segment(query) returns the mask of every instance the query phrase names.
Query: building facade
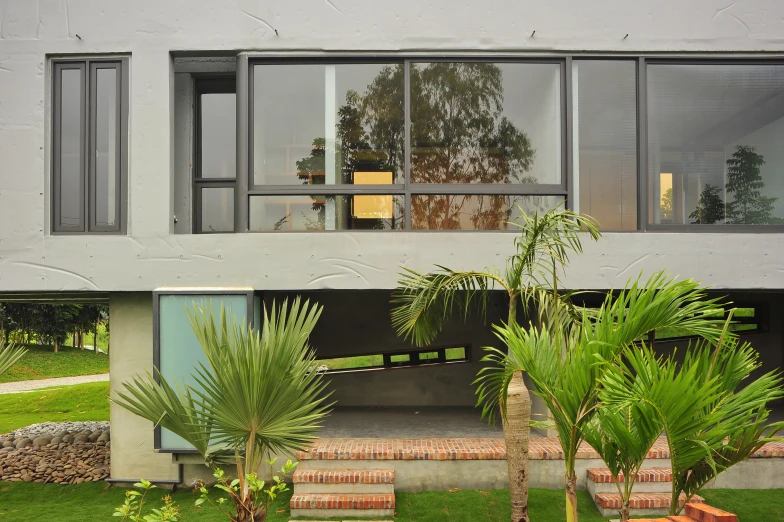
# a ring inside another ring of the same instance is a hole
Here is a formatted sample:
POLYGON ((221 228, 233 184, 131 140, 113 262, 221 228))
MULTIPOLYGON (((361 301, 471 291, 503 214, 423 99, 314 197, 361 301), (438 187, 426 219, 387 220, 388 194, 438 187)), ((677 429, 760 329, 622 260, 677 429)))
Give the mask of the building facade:
MULTIPOLYGON (((464 269, 500 266, 513 250, 514 219, 521 212, 544 211, 561 205, 597 218, 604 237, 587 245, 565 276, 566 287, 603 291, 624 286, 630 278, 665 270, 676 277, 696 278, 747 311, 744 335, 760 352, 766 369, 784 366, 784 243, 784 57, 784 3, 772 0, 675 2, 671 0, 432 3, 341 0, 189 2, 177 1, 0 0, 0 299, 108 299, 112 321, 111 387, 168 359, 186 373, 192 352, 175 353, 162 311, 187 296, 212 295, 231 300, 247 319, 264 303, 302 293, 326 306, 313 342, 321 358, 375 355, 385 369, 396 365, 389 354, 408 354, 408 366, 425 357, 396 336, 389 323, 389 294, 402 267, 425 269, 435 264, 464 269)), ((452 324, 432 348, 443 363, 400 371, 346 372, 332 377, 337 400, 346 407, 470 407, 476 402, 471 385, 484 347, 495 340, 484 323, 452 324)), ((176 479, 184 454, 146 423, 112 406, 112 478, 176 479)), ((488 318, 502 317, 500 297, 488 318)))

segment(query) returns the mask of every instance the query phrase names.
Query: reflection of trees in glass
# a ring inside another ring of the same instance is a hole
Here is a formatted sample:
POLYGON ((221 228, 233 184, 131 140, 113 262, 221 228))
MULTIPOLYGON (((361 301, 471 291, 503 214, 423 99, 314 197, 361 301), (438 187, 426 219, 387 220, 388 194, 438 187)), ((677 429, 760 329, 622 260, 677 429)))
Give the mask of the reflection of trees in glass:
POLYGON ((725 218, 725 211, 724 202, 721 198, 720 193, 720 187, 715 185, 706 184, 704 189, 701 193, 696 208, 688 217, 693 219, 692 224, 714 224, 721 221, 725 218))
POLYGON ((668 188, 664 193, 661 198, 660 207, 660 218, 663 220, 671 220, 673 217, 673 207, 672 202, 673 192, 672 188, 668 188))
MULTIPOLYGON (((502 71, 497 65, 486 63, 434 63, 423 66, 410 64, 412 126, 411 182, 416 183, 537 183, 536 178, 525 173, 532 167, 535 152, 528 137, 503 115, 502 71)), ((395 177, 401 172, 404 161, 403 65, 392 65, 382 69, 362 96, 357 91, 348 91, 344 105, 339 108, 336 135, 336 169, 341 175, 340 183, 352 183, 352 172, 392 172, 395 177)), ((530 205, 535 196, 520 197, 496 196, 482 197, 448 196, 415 198, 411 208, 413 228, 460 228, 461 214, 477 228, 505 228, 503 223, 509 219, 516 200, 530 205)), ((296 162, 299 177, 307 184, 324 183, 325 138, 315 138, 310 156, 296 162)), ((395 198, 398 216, 404 215, 399 198, 395 198)), ((323 214, 323 203, 314 203, 314 209, 323 214)), ((393 218, 392 228, 400 228, 393 218)))
POLYGON ((773 203, 779 198, 762 197, 761 190, 764 186, 760 172, 760 167, 765 163, 763 156, 757 153, 754 147, 738 145, 730 160, 726 160, 727 172, 726 192, 733 194, 733 201, 727 203, 726 208, 727 224, 765 224, 771 221, 773 209, 773 203))
MULTIPOLYGON (((415 183, 536 183, 536 179, 524 175, 532 166, 535 153, 528 137, 503 115, 502 71, 497 65, 489 63, 433 63, 425 66, 411 65, 411 96, 412 116, 411 141, 411 181, 415 183)), ((442 196, 435 201, 431 198, 417 200, 412 203, 412 223, 415 228, 445 229, 460 228, 460 215, 467 213, 476 227, 493 229, 504 228, 503 222, 508 220, 512 209, 508 197, 496 196, 476 199, 484 204, 474 205, 471 199, 460 196, 442 196)))

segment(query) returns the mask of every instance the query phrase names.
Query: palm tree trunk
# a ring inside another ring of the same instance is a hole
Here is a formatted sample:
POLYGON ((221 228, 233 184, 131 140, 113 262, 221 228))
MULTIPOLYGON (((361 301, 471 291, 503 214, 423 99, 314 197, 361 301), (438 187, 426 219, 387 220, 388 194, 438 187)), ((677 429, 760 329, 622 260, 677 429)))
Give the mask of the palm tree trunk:
POLYGON ((630 520, 629 509, 629 500, 625 499, 622 506, 622 510, 620 512, 620 521, 623 522, 627 522, 630 520))
POLYGON ((511 522, 529 522, 528 507, 528 459, 530 428, 529 422, 531 410, 531 403, 530 396, 523 379, 522 373, 518 371, 514 373, 508 389, 504 427, 504 435, 507 451, 507 459, 511 505, 512 509, 511 522))
POLYGON ((566 475, 566 518, 567 522, 578 522, 578 515, 576 489, 576 476, 572 471, 571 475, 566 475))

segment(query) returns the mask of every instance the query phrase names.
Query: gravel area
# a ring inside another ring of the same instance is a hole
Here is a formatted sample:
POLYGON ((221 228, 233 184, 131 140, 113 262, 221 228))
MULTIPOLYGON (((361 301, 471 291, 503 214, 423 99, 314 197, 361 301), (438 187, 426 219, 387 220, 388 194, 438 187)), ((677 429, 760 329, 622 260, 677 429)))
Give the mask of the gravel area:
POLYGON ((108 431, 110 425, 108 421, 85 421, 83 422, 48 422, 32 425, 16 430, 6 435, 16 437, 27 437, 33 439, 37 436, 47 434, 54 435, 61 432, 76 433, 87 431, 91 432, 100 431, 108 431))

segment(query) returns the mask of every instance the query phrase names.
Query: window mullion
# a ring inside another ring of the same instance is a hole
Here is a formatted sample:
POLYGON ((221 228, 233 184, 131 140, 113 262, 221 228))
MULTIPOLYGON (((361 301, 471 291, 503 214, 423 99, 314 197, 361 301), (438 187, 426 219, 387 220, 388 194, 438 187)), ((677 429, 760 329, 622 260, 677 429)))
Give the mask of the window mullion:
POLYGON ((410 60, 404 60, 404 165, 404 183, 405 187, 404 200, 404 230, 412 230, 412 217, 411 212, 412 206, 411 183, 411 97, 410 60))

